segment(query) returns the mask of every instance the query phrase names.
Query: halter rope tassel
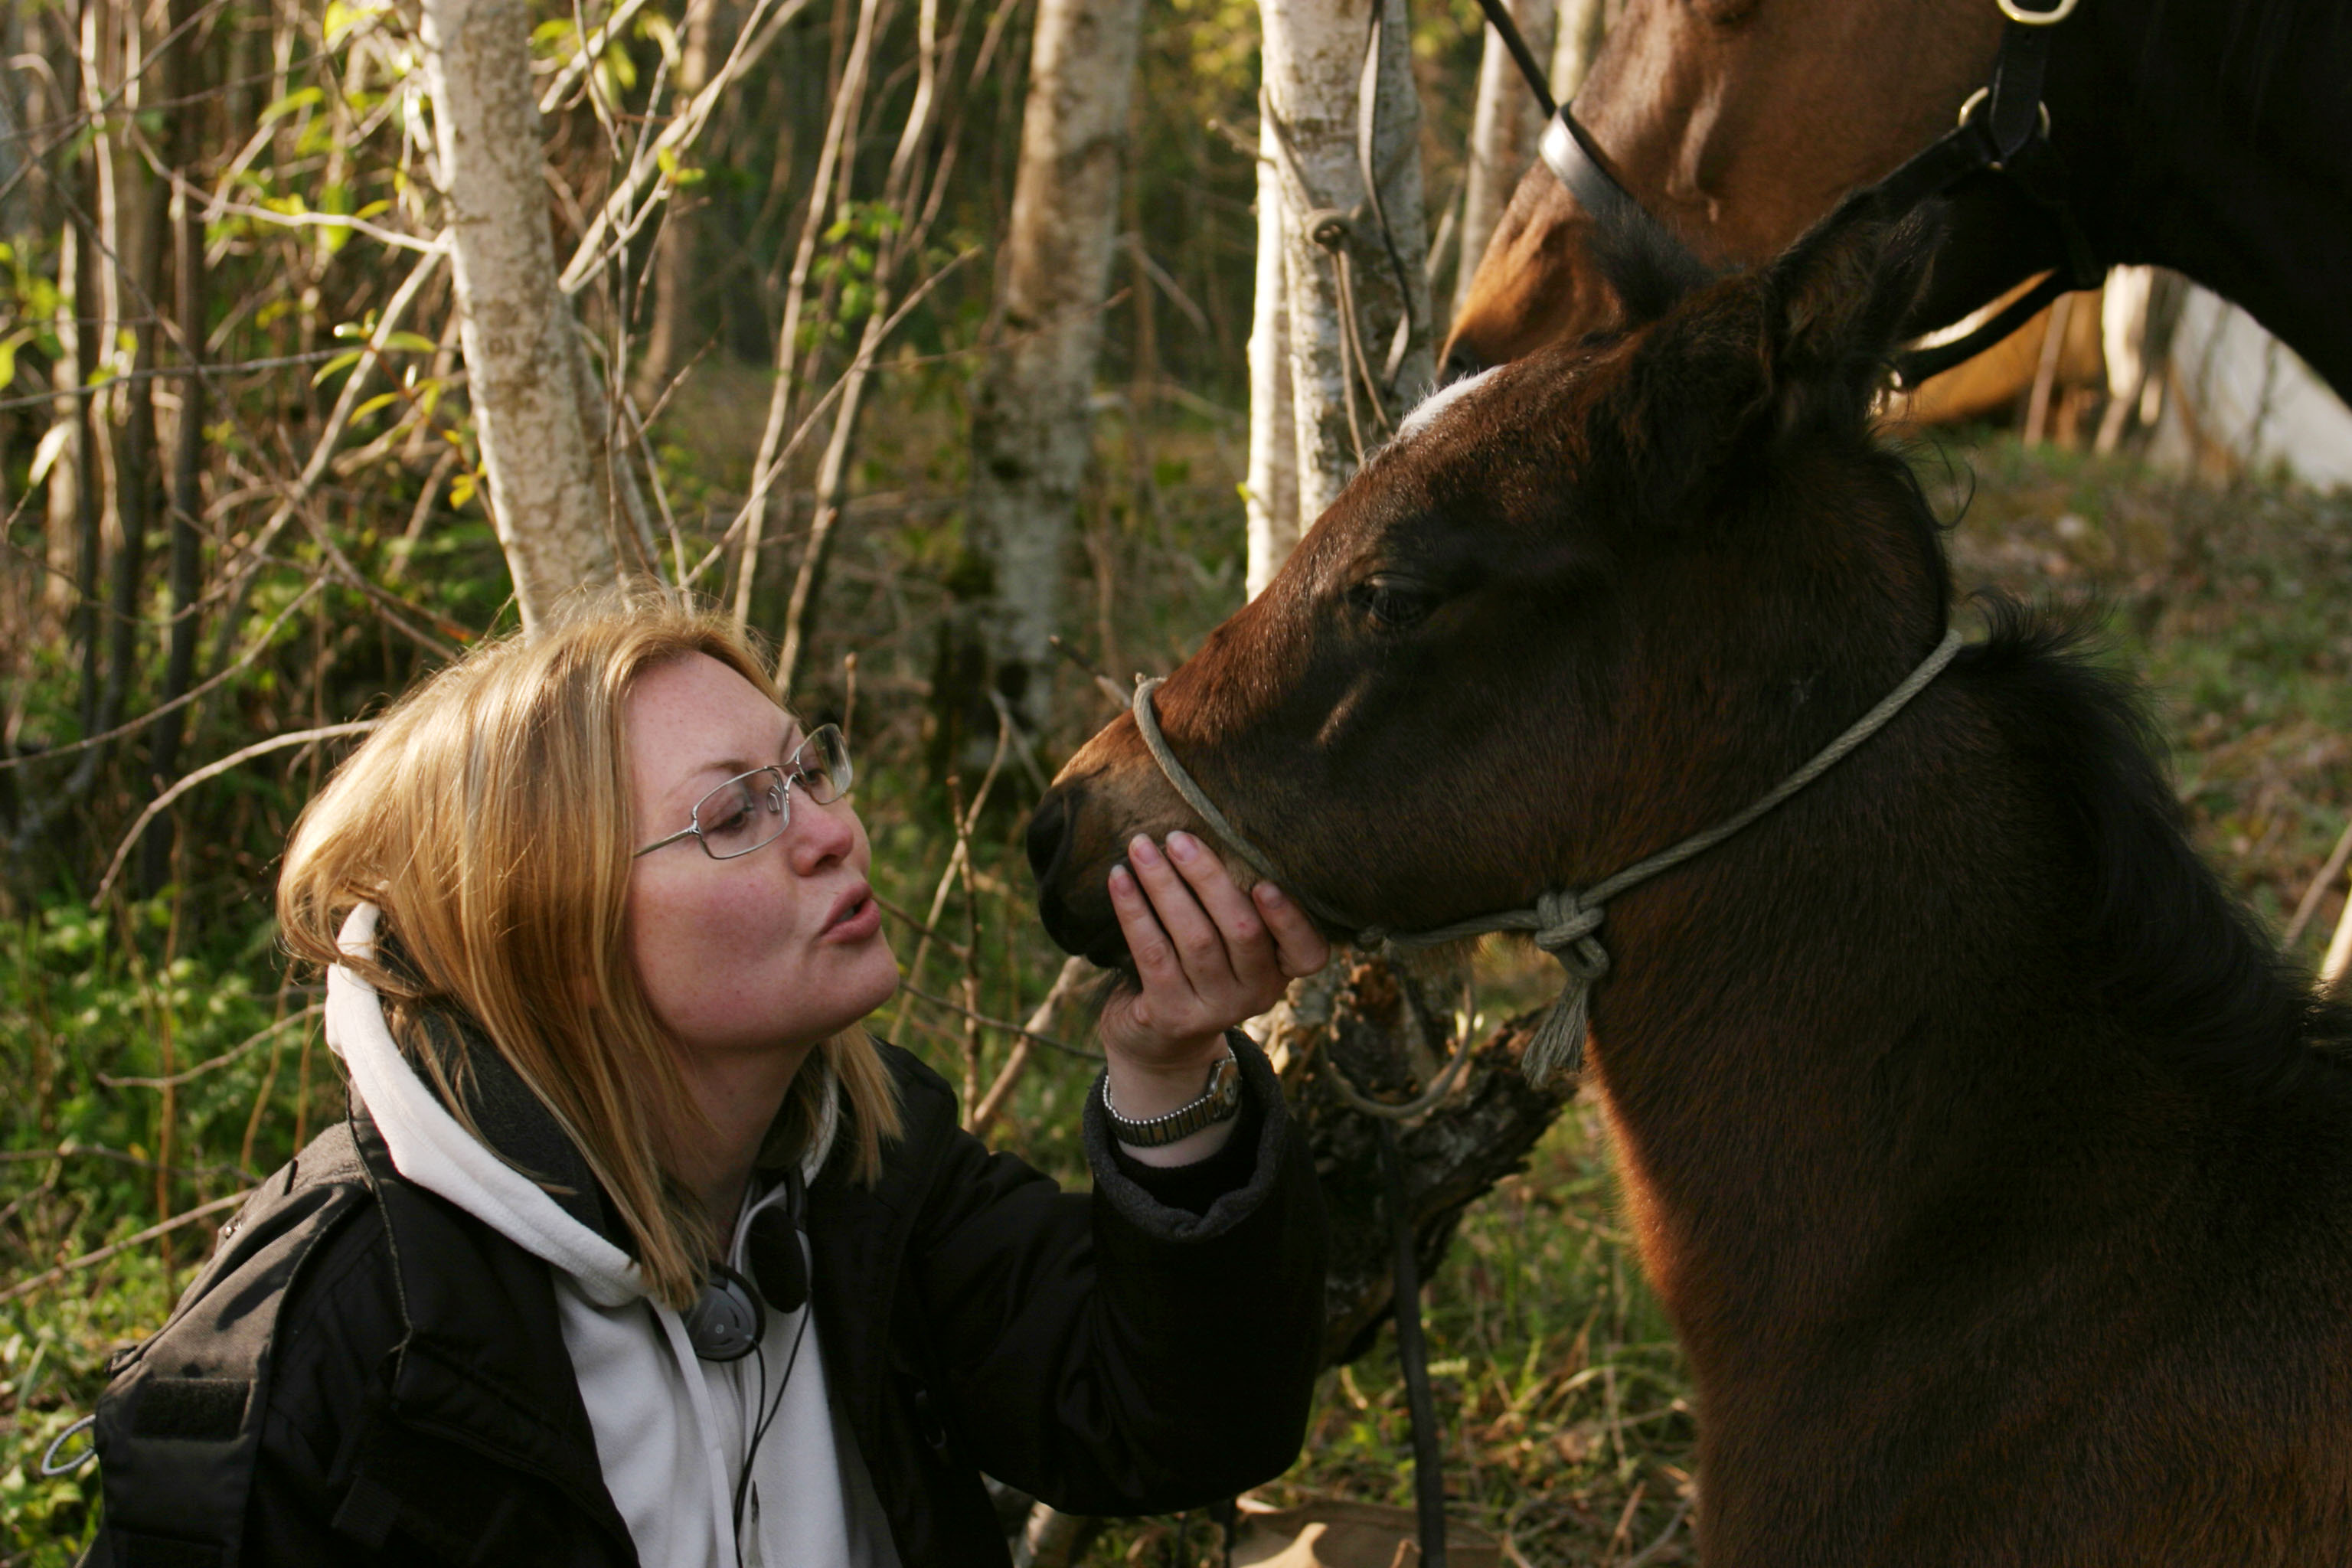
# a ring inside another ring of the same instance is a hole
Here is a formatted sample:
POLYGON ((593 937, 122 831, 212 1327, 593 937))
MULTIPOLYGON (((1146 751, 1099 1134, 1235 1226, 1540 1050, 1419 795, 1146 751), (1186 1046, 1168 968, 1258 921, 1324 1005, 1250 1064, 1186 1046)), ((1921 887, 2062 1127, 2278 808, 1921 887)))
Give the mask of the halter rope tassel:
POLYGON ((1881 729, 1944 670, 1964 644, 1956 628, 1891 692, 1778 785, 1740 812, 1584 889, 1555 889, 1539 893, 1533 907, 1483 915, 1422 931, 1400 935, 1361 926, 1299 889, 1284 884, 1268 858, 1237 830, 1175 758, 1159 727, 1150 695, 1163 679, 1139 678, 1130 709, 1147 748, 1169 782, 1208 827, 1258 876, 1280 886, 1328 927, 1357 930, 1356 945, 1368 950, 1410 951, 1496 932, 1525 931, 1562 966, 1563 988, 1522 1058, 1522 1075, 1538 1088, 1559 1071, 1580 1072, 1592 989, 1610 970, 1611 958, 1598 937, 1607 905, 1613 898, 1730 838, 1813 782, 1881 729))

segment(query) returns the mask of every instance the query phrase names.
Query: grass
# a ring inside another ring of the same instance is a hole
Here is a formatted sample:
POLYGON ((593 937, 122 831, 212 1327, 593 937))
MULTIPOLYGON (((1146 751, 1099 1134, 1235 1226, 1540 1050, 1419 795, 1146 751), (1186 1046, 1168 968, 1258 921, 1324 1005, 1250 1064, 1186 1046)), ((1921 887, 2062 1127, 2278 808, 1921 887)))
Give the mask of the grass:
MULTIPOLYGON (((2274 483, 2191 489, 2124 461, 2031 450, 1997 437, 1920 450, 1919 468, 1953 531, 1958 581, 2104 609, 2117 659, 2143 672, 2176 753, 2180 794, 2200 846, 2264 920, 2283 927, 2352 807, 2352 497, 2320 498, 2274 483)), ((274 1165, 340 1104, 341 1086, 297 990, 280 992, 261 894, 250 888, 87 911, 61 897, 0 926, 0 1068, 16 1091, 0 1105, 0 1291, 226 1192, 274 1165), (102 1082, 163 1072, 165 1039, 176 1071, 237 1052, 173 1092, 102 1082)), ((1601 1131, 1581 1109, 1561 1119, 1528 1166, 1475 1208, 1426 1294, 1451 1505, 1535 1565, 1685 1562, 1695 1422, 1684 1365, 1618 1226, 1601 1131)), ((948 498, 961 482, 880 447, 876 460, 903 486, 893 514, 845 540, 817 702, 845 701, 837 650, 859 648, 860 808, 874 835, 877 889, 900 909, 928 912, 952 848, 943 787, 927 773, 925 689, 936 621, 950 608, 961 543, 948 498)), ((1115 672, 1167 667, 1240 600, 1234 432, 1204 423, 1154 432, 1130 451, 1112 428, 1073 615, 1087 655, 1115 672)), ((108 1352, 157 1327, 206 1248, 204 1221, 0 1305, 0 1564, 63 1568, 90 1525, 94 1476, 47 1481, 33 1473, 41 1447, 96 1397, 108 1352)), ((973 876, 950 888, 939 927, 970 959, 936 945, 920 984, 955 995, 968 978, 988 1016, 1024 1017, 1060 964, 1034 921, 1019 842, 1025 784, 1006 773, 973 825, 973 876)), ((1319 1494, 1410 1502, 1405 1404, 1387 1336, 1360 1362, 1323 1380, 1307 1453, 1265 1496, 1284 1503, 1319 1494)), ((992 1139, 1067 1179, 1083 1176, 1073 1114, 1093 1069, 1049 1052, 1038 1058, 992 1139)), ((883 1026, 956 1080, 992 1074, 1007 1042, 940 1010, 915 1005, 884 1013, 883 1026)), ((1089 1563, 1171 1563, 1178 1531, 1160 1520, 1108 1531, 1089 1563)), ((1111 712, 1076 671, 1062 671, 1063 749, 1111 712)), ((2325 895, 2296 951, 2315 964, 2344 902, 2341 885, 2325 895)), ((919 417, 901 426, 909 449, 954 447, 919 417)), ((1488 994, 1510 994, 1531 978, 1498 960, 1488 994)), ((977 793, 982 758, 962 766, 960 792, 977 793)), ((265 802, 264 818, 289 819, 292 801, 265 802)), ((902 962, 916 942, 893 931, 902 962)))

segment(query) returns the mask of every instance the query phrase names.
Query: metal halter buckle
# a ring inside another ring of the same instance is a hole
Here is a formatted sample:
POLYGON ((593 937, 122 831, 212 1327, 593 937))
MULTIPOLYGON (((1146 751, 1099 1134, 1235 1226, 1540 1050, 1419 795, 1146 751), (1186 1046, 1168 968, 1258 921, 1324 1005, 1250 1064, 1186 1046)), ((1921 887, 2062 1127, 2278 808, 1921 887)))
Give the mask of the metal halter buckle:
MULTIPOLYGON (((1991 89, 1990 86, 1980 86, 1966 100, 1958 111, 1956 123, 1964 127, 1969 123, 1976 111, 1990 100, 1991 89)), ((2052 120, 2046 102, 2038 102, 2036 106, 2040 116, 2040 134, 2045 141, 2051 136, 2052 120)))
POLYGON ((2062 0, 2048 11, 2033 11, 2019 5, 2015 0, 1996 0, 1999 9, 2009 20, 2024 26, 2036 26, 2055 25, 2066 19, 2077 7, 2080 0, 2062 0))

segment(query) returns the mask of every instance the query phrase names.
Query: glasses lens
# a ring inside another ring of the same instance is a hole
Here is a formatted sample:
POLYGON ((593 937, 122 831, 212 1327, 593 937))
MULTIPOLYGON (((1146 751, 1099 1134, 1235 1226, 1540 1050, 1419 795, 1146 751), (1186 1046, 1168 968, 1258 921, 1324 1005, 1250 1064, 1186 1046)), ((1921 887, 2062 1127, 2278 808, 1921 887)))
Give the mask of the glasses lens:
POLYGON ((814 804, 824 805, 837 800, 850 789, 853 780, 853 769, 845 737, 837 726, 827 723, 811 733, 795 752, 792 764, 796 781, 814 804))
POLYGON ((695 809, 694 817, 704 849, 714 858, 724 859, 749 853, 772 840, 782 831, 787 820, 785 784, 782 770, 770 766, 730 779, 706 795, 695 809))

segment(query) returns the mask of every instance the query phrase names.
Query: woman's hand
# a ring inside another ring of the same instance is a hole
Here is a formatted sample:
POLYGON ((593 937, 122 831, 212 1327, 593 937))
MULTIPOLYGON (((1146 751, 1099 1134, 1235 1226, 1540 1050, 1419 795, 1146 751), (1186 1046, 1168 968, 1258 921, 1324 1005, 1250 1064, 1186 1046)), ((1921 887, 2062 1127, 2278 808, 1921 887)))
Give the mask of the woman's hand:
MULTIPOLYGON (((1272 1007, 1293 978, 1317 972, 1328 959, 1328 946, 1297 905, 1269 883, 1260 882, 1244 895, 1207 846, 1189 833, 1170 833, 1164 851, 1140 834, 1129 844, 1129 863, 1109 872, 1108 892, 1135 965, 1140 986, 1117 994, 1105 1008, 1098 1030, 1106 1053, 1111 1095, 1122 1116, 1148 1120, 1187 1104, 1202 1093, 1210 1066, 1223 1054, 1223 1030, 1272 1007)), ((1227 1121, 1166 1146, 1129 1152, 1150 1164, 1177 1164, 1202 1158, 1222 1145, 1232 1126, 1227 1121)))

